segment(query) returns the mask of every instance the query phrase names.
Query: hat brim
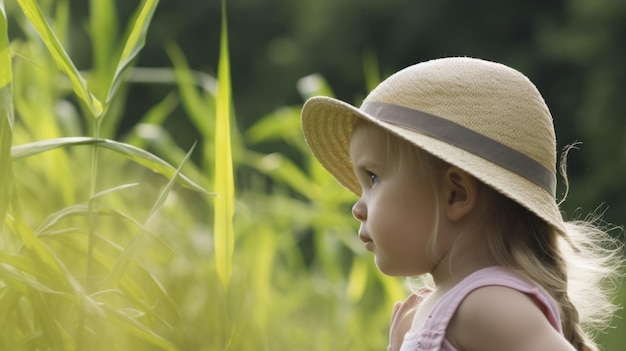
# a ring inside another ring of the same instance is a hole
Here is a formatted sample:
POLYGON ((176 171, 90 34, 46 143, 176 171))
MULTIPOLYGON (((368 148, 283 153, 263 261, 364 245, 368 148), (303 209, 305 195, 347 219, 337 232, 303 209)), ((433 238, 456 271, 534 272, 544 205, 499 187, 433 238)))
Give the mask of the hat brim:
POLYGON ((374 117, 349 104, 337 99, 319 96, 311 98, 304 104, 302 111, 302 126, 306 141, 317 159, 337 180, 341 184, 359 197, 362 190, 354 173, 349 153, 350 136, 354 127, 359 119, 367 120, 406 140, 427 152, 469 173, 486 184, 525 207, 550 224, 561 233, 565 233, 562 216, 553 196, 544 189, 532 182, 502 167, 458 147, 425 134, 381 121, 374 117))

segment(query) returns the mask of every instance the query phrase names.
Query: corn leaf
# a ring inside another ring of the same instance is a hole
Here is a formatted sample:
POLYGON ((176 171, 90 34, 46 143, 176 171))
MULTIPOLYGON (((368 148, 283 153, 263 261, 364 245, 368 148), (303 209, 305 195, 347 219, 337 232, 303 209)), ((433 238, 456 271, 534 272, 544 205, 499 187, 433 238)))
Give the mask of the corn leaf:
POLYGON ((225 1, 222 1, 222 20, 220 54, 218 66, 218 85, 216 107, 215 163, 215 174, 214 183, 215 189, 219 196, 215 198, 214 215, 214 242, 217 274, 223 288, 227 290, 232 274, 232 259, 235 243, 233 222, 234 210, 234 186, 231 141, 230 121, 231 111, 231 90, 227 27, 226 18, 225 1))
POLYGON ((143 0, 135 15, 127 34, 124 46, 111 82, 106 100, 107 105, 117 92, 121 83, 127 75, 131 67, 133 62, 145 44, 145 41, 150 23, 159 1, 157 0, 143 0))
MULTIPOLYGON (((155 155, 149 152, 131 145, 111 140, 86 137, 66 137, 40 141, 12 147, 11 151, 13 159, 17 160, 57 148, 82 145, 96 145, 103 148, 117 152, 123 155, 127 158, 155 172, 163 175, 169 178, 173 178, 176 173, 176 169, 168 163, 155 155)), ((176 178, 179 183, 187 188, 207 194, 213 195, 202 187, 187 177, 181 174, 176 178)))
POLYGON ((75 93, 86 105, 89 109, 93 117, 98 117, 103 113, 103 108, 101 103, 88 89, 86 80, 82 76, 63 47, 55 33, 45 19, 41 9, 35 0, 17 0, 18 3, 24 14, 37 31, 57 65, 68 77, 75 93))
POLYGON ((9 48, 8 27, 6 13, 3 0, 0 0, 0 222, 1 224, 10 202, 13 183, 12 179, 11 154, 12 134, 14 119, 13 113, 12 74, 12 69, 11 56, 9 48))

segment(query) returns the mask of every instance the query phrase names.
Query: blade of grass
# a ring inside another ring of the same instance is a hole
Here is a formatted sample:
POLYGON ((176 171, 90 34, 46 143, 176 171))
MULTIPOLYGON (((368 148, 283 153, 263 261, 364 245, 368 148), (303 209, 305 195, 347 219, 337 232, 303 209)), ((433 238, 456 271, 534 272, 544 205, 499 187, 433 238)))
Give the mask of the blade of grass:
POLYGON ((144 46, 146 37, 150 23, 159 1, 157 0, 143 0, 135 15, 127 34, 123 49, 110 85, 106 100, 107 105, 118 90, 120 84, 125 78, 138 54, 144 46))
POLYGON ((0 0, 0 222, 1 224, 10 202, 13 184, 12 177, 12 160, 11 156, 12 134, 14 119, 13 113, 12 72, 12 66, 8 35, 8 24, 3 0, 0 0))
POLYGON ((7 216, 5 223, 12 232, 18 234, 24 246, 27 250, 26 252, 39 264, 46 267, 50 277, 56 277, 58 290, 63 291, 68 291, 68 287, 72 291, 77 293, 81 291, 79 284, 74 280, 72 276, 59 258, 47 245, 34 235, 33 231, 22 221, 20 217, 16 216, 11 217, 7 216))
POLYGON ((53 29, 56 34, 58 38, 64 39, 67 38, 67 34, 69 29, 70 17, 69 4, 69 0, 58 0, 55 2, 54 17, 55 20, 53 29))
POLYGON ((165 202, 175 182, 176 178, 180 175, 180 171, 191 155, 195 146, 195 144, 187 154, 185 158, 176 170, 175 174, 171 177, 168 183, 160 193, 151 210, 145 222, 130 243, 125 247, 123 252, 119 256, 115 265, 105 280, 105 284, 102 285, 109 288, 114 288, 122 278, 134 256, 135 252, 139 246, 144 233, 148 231, 155 215, 165 202))
POLYGON ((232 273, 232 259, 235 243, 233 222, 234 210, 234 186, 231 141, 230 121, 231 113, 231 92, 230 69, 228 46, 228 38, 226 18, 226 1, 222 0, 222 19, 220 53, 218 68, 218 85, 216 103, 215 165, 215 176, 214 181, 215 189, 219 196, 215 198, 214 215, 214 242, 217 274, 223 288, 227 291, 232 273))
MULTIPOLYGON (((174 66, 174 70, 178 87, 180 92, 183 105, 188 115, 196 127, 204 137, 212 138, 215 132, 215 128, 211 118, 207 118, 206 111, 215 110, 215 105, 214 101, 210 100, 199 92, 197 88, 197 80, 194 76, 190 68, 180 47, 175 44, 170 44, 166 46, 166 50, 174 66)), ((204 89, 204 93, 211 93, 204 89)))
POLYGON ((283 140, 291 145, 296 147, 304 152, 308 152, 308 147, 306 146, 300 125, 300 116, 301 106, 296 107, 282 107, 275 111, 263 117, 247 130, 245 134, 246 139, 252 143, 257 143, 280 140, 283 140))
POLYGON ((246 151, 245 155, 242 159, 243 163, 251 166, 264 173, 269 175, 274 179, 282 184, 286 184, 299 193, 310 199, 317 199, 326 190, 317 183, 313 181, 305 174, 303 170, 282 154, 274 153, 267 155, 258 154, 252 151, 246 151))
POLYGON ((50 305, 50 300, 41 292, 37 291, 29 295, 32 296, 30 300, 33 305, 33 318, 40 327, 44 339, 51 349, 55 350, 68 349, 62 336, 65 333, 59 332, 58 328, 62 325, 58 321, 56 316, 50 305))
MULTIPOLYGON (((88 313, 101 315, 102 311, 101 307, 90 297, 86 295, 82 287, 69 270, 57 256, 40 238, 36 237, 27 225, 17 216, 7 217, 6 224, 9 230, 18 234, 22 241, 31 260, 35 261, 38 266, 44 267, 49 278, 46 287, 57 291, 62 291, 65 296, 70 296, 74 303, 81 304, 81 308, 88 313)), ((47 313, 40 308, 37 313, 36 320, 40 323, 45 323, 54 320, 55 316, 47 313)), ((31 297, 35 295, 27 294, 31 297)))
POLYGON ((115 56, 115 42, 118 37, 118 25, 115 7, 115 1, 90 0, 90 32, 93 45, 93 80, 90 80, 91 85, 96 96, 102 99, 107 92, 110 78, 113 72, 113 63, 110 58, 115 56))
POLYGON ((18 3, 24 14, 37 31, 57 65, 68 77, 75 93, 87 106, 93 117, 98 117, 103 113, 103 108, 101 103, 88 89, 86 80, 82 76, 63 47, 55 33, 45 19, 41 9, 35 0, 17 0, 18 3))
MULTIPOLYGON (((132 145, 111 140, 86 137, 66 137, 40 141, 12 147, 11 151, 13 159, 17 160, 57 148, 84 145, 96 145, 100 147, 120 153, 129 159, 155 172, 163 175, 169 178, 173 178, 176 173, 176 169, 168 163, 150 152, 143 150, 132 145)), ((209 195, 214 195, 184 175, 180 174, 176 179, 182 185, 190 189, 209 195)))
MULTIPOLYGON (((167 162, 171 164, 175 163, 184 158, 186 151, 182 148, 177 143, 170 134, 166 127, 160 125, 148 124, 138 124, 131 132, 126 142, 139 147, 149 149, 158 154, 167 162)), ((205 175, 206 174, 201 167, 193 163, 188 163, 185 170, 186 176, 192 179, 202 179, 206 189, 209 187, 209 182, 205 175)))
POLYGON ((144 341, 148 342, 165 350, 177 351, 176 347, 135 319, 132 314, 124 313, 128 311, 113 308, 105 304, 103 308, 109 321, 113 324, 121 327, 126 331, 144 341))
MULTIPOLYGON (((158 280, 149 270, 137 261, 131 261, 129 268, 133 272, 124 276, 121 280, 118 288, 106 290, 96 290, 91 296, 100 301, 105 295, 113 295, 117 301, 125 301, 151 318, 159 321, 170 328, 174 328, 170 325, 179 322, 182 317, 176 304, 158 280)), ((115 258, 105 251, 113 250, 117 253, 123 252, 124 248, 105 237, 98 237, 100 250, 93 250, 93 261, 105 271, 111 271, 116 262, 115 258), (107 249, 102 250, 103 246, 107 249)), ((86 256, 88 244, 86 236, 73 237, 67 233, 50 233, 49 239, 54 240, 70 250, 72 254, 82 257, 86 256)), ((37 277, 41 280, 46 277, 40 277, 41 273, 37 277)), ((170 249, 164 246, 166 250, 170 249)))
POLYGON ((12 289, 2 289, 0 292, 0 330, 5 330, 12 326, 15 326, 15 321, 13 317, 14 315, 13 311, 18 308, 18 302, 22 297, 23 295, 12 289))
POLYGON ((23 295, 29 295, 30 289, 52 294, 62 294, 62 291, 57 291, 41 283, 39 280, 47 278, 47 270, 29 257, 18 255, 10 255, 0 252, 0 280, 13 289, 19 292, 23 295))
MULTIPOLYGON (((56 224, 63 219, 69 216, 75 215, 77 214, 81 215, 85 215, 89 213, 89 209, 88 202, 72 205, 49 215, 40 225, 34 232, 35 235, 38 236, 42 233, 47 231, 56 224)), ((127 184, 121 186, 106 190, 95 195, 90 198, 90 200, 94 200, 97 198, 113 192, 125 189, 137 185, 135 184, 127 184)))

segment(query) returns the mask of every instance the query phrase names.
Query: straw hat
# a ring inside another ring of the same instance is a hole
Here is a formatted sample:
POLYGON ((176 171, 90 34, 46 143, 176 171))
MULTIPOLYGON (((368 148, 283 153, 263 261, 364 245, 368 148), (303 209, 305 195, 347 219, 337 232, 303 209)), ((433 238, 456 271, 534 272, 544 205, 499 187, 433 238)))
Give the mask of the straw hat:
POLYGON ((455 57, 432 60, 411 66, 394 74, 377 86, 366 98, 360 108, 330 97, 313 97, 306 102, 302 111, 302 125, 306 141, 316 158, 341 184, 359 196, 361 190, 353 170, 349 154, 350 135, 358 119, 367 120, 412 143, 422 149, 464 170, 530 210, 564 234, 563 220, 555 199, 556 179, 556 140, 551 115, 541 95, 531 81, 518 71, 501 64, 473 58, 455 57))

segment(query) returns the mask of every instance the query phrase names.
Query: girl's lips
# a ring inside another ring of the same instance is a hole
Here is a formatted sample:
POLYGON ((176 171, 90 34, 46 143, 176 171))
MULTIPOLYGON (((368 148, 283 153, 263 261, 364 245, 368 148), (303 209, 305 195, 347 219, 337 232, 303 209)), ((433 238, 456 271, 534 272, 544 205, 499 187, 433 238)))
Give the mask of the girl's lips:
POLYGON ((359 235, 359 239, 365 243, 370 242, 372 241, 371 237, 370 237, 366 234, 362 232, 359 232, 358 237, 359 235))
POLYGON ((373 252, 374 247, 374 243, 372 239, 368 235, 363 233, 359 233, 359 238, 365 245, 365 247, 368 251, 373 252))

